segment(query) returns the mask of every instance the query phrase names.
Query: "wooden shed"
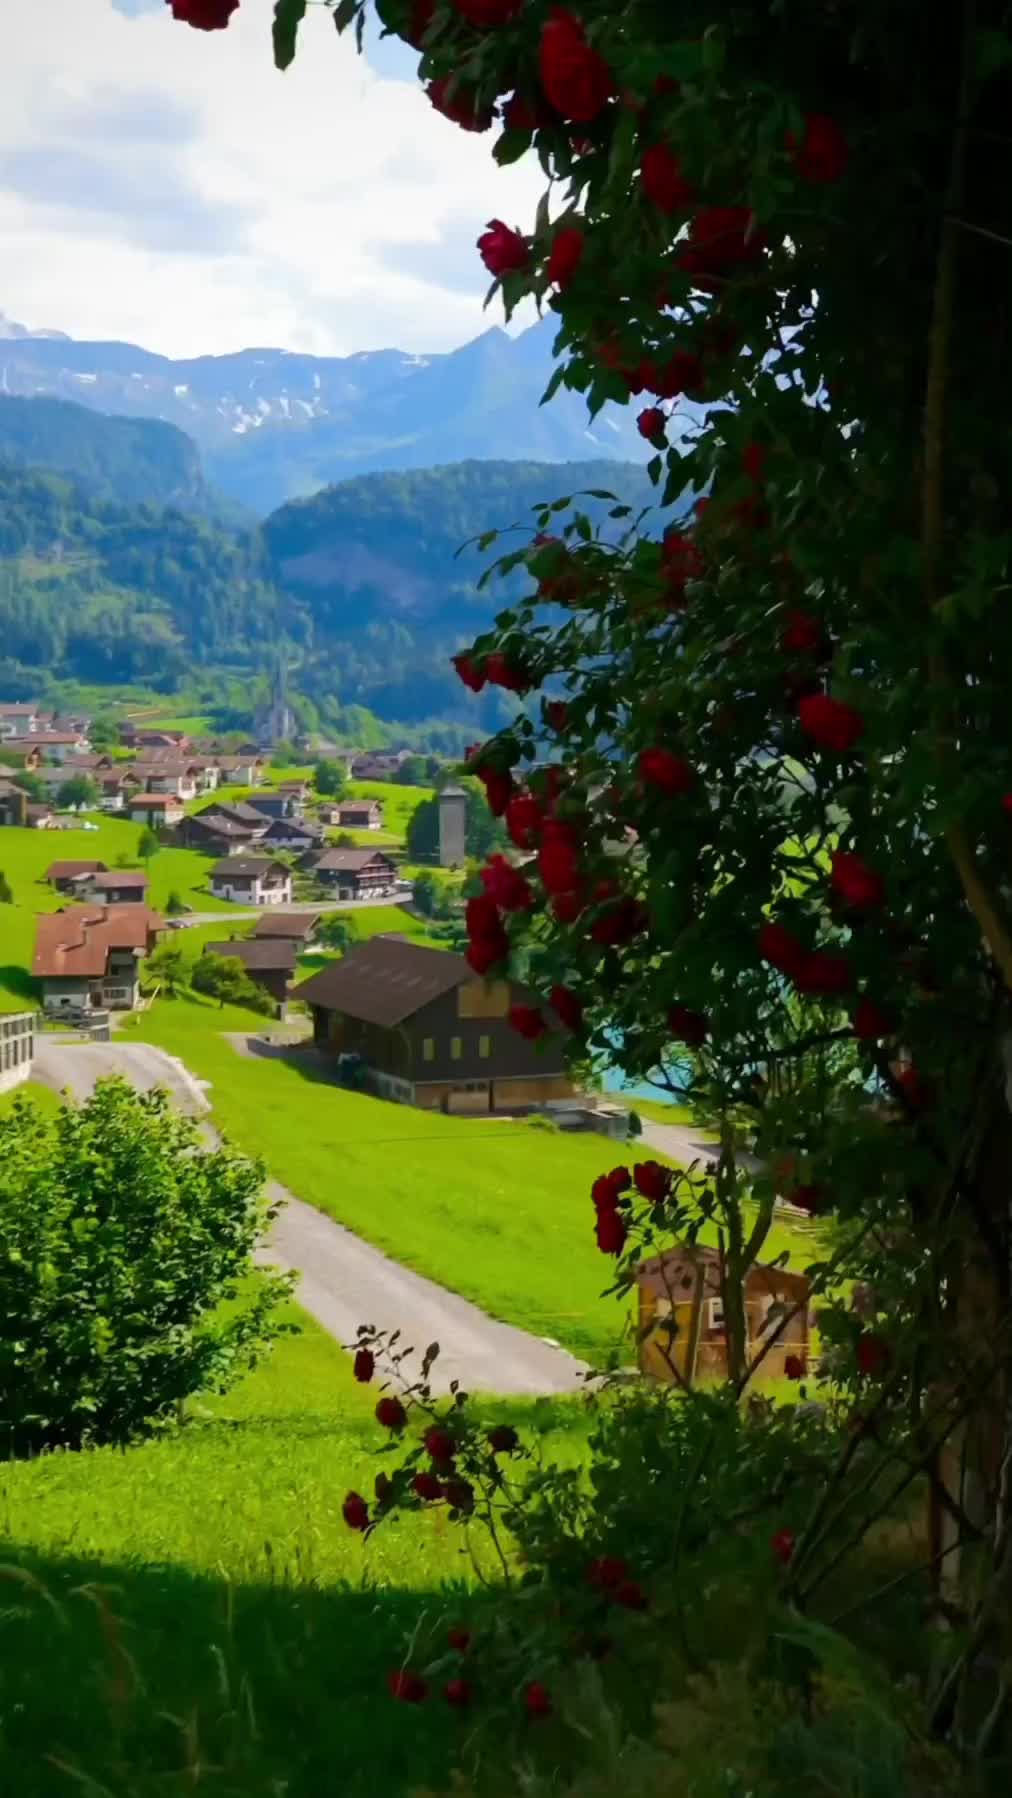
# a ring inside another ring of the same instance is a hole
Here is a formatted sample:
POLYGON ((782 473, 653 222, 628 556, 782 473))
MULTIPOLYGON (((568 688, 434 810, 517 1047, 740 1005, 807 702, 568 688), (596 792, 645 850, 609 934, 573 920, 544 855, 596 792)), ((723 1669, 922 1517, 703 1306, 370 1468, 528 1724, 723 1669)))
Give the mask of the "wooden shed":
MULTIPOLYGON (((719 1380, 727 1376, 727 1343, 724 1325, 721 1255, 717 1249, 693 1245, 679 1245, 642 1263, 637 1275, 640 1370, 658 1380, 674 1383, 679 1377, 688 1384, 707 1379, 719 1380)), ((786 1356, 807 1356, 809 1281, 802 1275, 755 1262, 746 1274, 745 1299, 748 1356, 754 1359, 787 1310, 802 1306, 781 1331, 756 1373, 757 1382, 783 1376, 786 1356)))

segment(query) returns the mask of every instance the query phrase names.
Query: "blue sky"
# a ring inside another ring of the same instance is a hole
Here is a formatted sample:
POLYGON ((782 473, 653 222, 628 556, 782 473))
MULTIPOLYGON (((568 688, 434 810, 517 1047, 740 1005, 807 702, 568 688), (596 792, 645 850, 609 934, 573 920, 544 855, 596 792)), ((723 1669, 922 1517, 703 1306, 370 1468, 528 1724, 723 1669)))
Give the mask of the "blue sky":
POLYGON ((432 111, 414 78, 418 59, 405 45, 370 34, 363 59, 348 38, 339 40, 323 7, 309 8, 300 57, 283 77, 270 66, 271 0, 243 0, 227 33, 201 34, 173 21, 164 0, 37 0, 6 17, 0 74, 0 229, 6 249, 0 309, 28 326, 63 329, 76 336, 127 339, 170 354, 220 353, 254 343, 329 354, 391 345, 421 351, 462 343, 501 317, 480 311, 487 280, 473 244, 490 216, 529 225, 543 181, 536 166, 497 170, 491 159, 492 136, 463 134, 432 111))

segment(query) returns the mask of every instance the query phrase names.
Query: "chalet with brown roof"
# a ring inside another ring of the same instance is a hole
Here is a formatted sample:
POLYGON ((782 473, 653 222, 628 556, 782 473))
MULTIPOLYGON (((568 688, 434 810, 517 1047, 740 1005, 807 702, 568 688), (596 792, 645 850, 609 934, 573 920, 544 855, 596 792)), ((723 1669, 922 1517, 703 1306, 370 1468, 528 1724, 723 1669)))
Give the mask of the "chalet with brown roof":
POLYGON ((133 765, 133 771, 148 792, 173 796, 183 801, 195 798, 199 789, 200 773, 189 761, 177 759, 151 762, 138 758, 133 765))
POLYGON ((218 862, 211 871, 211 890, 216 897, 257 906, 291 903, 292 873, 283 863, 264 856, 233 856, 218 862))
POLYGON ((478 979, 463 957, 392 936, 378 936, 356 947, 295 989, 295 996, 311 1005, 315 1044, 325 1052, 355 1056, 368 1072, 372 1086, 384 1096, 430 1109, 482 1114, 530 1109, 547 1101, 569 1097, 574 1090, 566 1069, 562 1035, 554 1033, 533 1044, 513 1030, 508 1015, 511 1004, 537 1002, 517 983, 478 979))
MULTIPOLYGON (((676 1385, 728 1378, 728 1353, 723 1297, 723 1265, 720 1250, 702 1245, 677 1244, 662 1253, 640 1262, 637 1269, 639 1362, 642 1371, 657 1380, 676 1385)), ((803 1274, 755 1262, 746 1272, 744 1284, 746 1351, 751 1359, 764 1352, 755 1377, 759 1380, 783 1378, 786 1356, 806 1357, 809 1332, 808 1308, 809 1282, 803 1274)))
POLYGON ((258 920, 253 934, 255 939, 288 940, 295 944, 300 951, 310 946, 316 936, 321 914, 315 911, 296 912, 284 911, 272 914, 264 914, 258 920))
POLYGON ((48 867, 43 878, 61 892, 77 892, 89 884, 95 875, 103 874, 107 871, 105 862, 95 860, 56 860, 48 867))
POLYGON ((178 731, 147 729, 126 722, 120 725, 120 739, 124 746, 140 749, 166 749, 177 754, 188 749, 190 745, 190 738, 186 733, 178 731))
POLYGON ((126 904, 145 904, 150 883, 148 875, 142 871, 114 869, 95 874, 91 879, 89 891, 95 902, 106 906, 126 904))
POLYGON ((34 734, 37 729, 44 728, 52 722, 52 712, 43 709, 35 702, 0 702, 0 739, 19 738, 34 734))
POLYGON ((178 825, 186 817, 183 803, 178 797, 171 795, 135 792, 127 792, 124 808, 132 821, 157 830, 178 825))
POLYGON ((87 753, 91 749, 87 735, 78 730, 63 731, 49 730, 38 730, 31 736, 32 747, 52 763, 63 764, 70 757, 87 753))
POLYGON ((340 802, 337 808, 337 822, 342 829, 380 830, 383 825, 383 806, 375 799, 352 799, 340 802))
POLYGON ((243 849, 264 837, 270 822, 264 814, 244 802, 216 800, 198 812, 187 815, 180 828, 179 838, 186 846, 218 852, 243 849))
POLYGON ((261 840, 264 849, 289 851, 302 855, 313 853, 319 854, 328 848, 327 833, 321 825, 313 821, 289 817, 273 819, 261 840))
POLYGON ((22 827, 26 824, 27 796, 24 791, 13 782, 0 778, 0 826, 22 827))
POLYGON ((367 848, 353 849, 336 848, 326 851, 313 865, 313 875, 333 890, 338 898, 347 899, 383 898, 395 893, 398 878, 396 865, 389 856, 380 851, 367 848))
POLYGON ((205 944, 205 952, 240 961, 251 980, 264 989, 279 1005, 283 1005, 287 997, 295 969, 297 952, 296 944, 289 939, 256 937, 252 939, 236 939, 205 944))
POLYGON ((74 1014, 109 1009, 132 1010, 138 999, 140 969, 143 958, 154 947, 165 920, 142 904, 115 907, 79 906, 37 918, 32 974, 40 981, 44 1011, 50 1014, 74 1014))
POLYGON ((262 778, 264 766, 262 758, 257 754, 220 755, 217 760, 222 782, 229 785, 252 786, 258 785, 262 778))

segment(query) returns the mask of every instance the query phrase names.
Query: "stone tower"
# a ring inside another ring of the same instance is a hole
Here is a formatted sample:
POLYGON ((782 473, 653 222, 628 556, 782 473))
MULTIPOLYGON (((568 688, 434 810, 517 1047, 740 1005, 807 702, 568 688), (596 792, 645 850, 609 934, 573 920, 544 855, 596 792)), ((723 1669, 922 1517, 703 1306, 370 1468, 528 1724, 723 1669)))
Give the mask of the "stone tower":
POLYGON ((466 859, 466 830, 467 794, 458 786, 443 787, 438 797, 439 819, 439 865, 446 868, 463 867, 466 859))

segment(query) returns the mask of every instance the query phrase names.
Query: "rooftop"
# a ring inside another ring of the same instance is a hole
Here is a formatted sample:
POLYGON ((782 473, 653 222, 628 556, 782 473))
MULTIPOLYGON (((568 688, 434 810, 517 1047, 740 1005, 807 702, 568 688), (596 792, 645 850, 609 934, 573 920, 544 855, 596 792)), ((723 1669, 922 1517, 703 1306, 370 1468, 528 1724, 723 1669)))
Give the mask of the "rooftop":
POLYGON ((278 938, 301 941, 312 934, 318 924, 320 916, 318 912, 290 912, 280 913, 268 913, 259 917, 254 933, 257 938, 278 938))
POLYGON ((286 972, 294 971, 296 956, 296 946, 293 941, 280 938, 257 937, 252 939, 235 939, 204 944, 204 952, 240 960, 246 968, 268 971, 280 970, 286 972))
POLYGON ((257 856, 244 857, 238 856, 223 859, 217 862, 212 869, 212 878, 252 878, 272 871, 287 874, 288 870, 283 864, 269 857, 257 856))
POLYGON ((147 950, 151 935, 163 926, 163 918, 144 906, 134 904, 122 906, 80 906, 37 918, 32 973, 38 977, 101 976, 105 974, 109 952, 115 949, 147 950))
POLYGON ((106 864, 99 860, 56 860, 45 871, 44 879, 50 881, 108 872, 106 864))
POLYGON ((115 888, 123 890, 145 890, 149 884, 149 876, 141 870, 124 870, 114 869, 97 875, 94 884, 100 888, 115 888))
POLYGON ((417 944, 396 936, 378 936, 349 950, 344 956, 297 987, 296 997, 386 1029, 394 1027, 435 999, 476 976, 463 956, 417 944))
POLYGON ((315 863, 315 870, 359 872, 379 857, 385 860, 390 860, 381 850, 369 848, 334 848, 324 853, 315 863))

